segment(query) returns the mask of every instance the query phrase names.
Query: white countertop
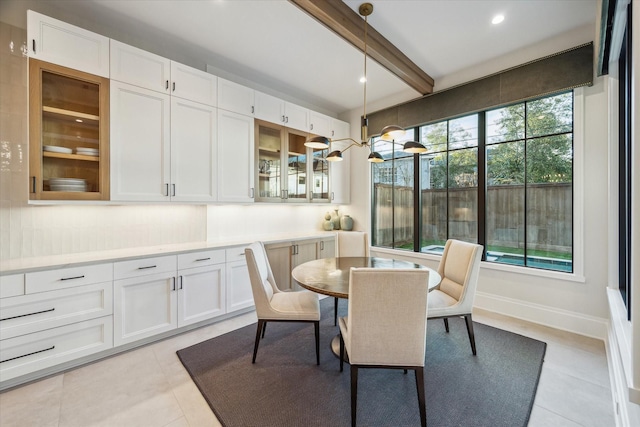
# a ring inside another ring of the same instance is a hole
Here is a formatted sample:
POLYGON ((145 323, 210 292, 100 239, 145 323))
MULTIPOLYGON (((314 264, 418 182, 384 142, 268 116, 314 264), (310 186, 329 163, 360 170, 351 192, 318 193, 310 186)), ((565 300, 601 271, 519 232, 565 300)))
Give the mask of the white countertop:
POLYGON ((206 241, 131 248, 103 251, 67 254, 38 257, 13 259, 0 261, 0 276, 56 268, 61 268, 99 262, 113 262, 162 255, 172 255, 210 249, 223 249, 238 246, 248 245, 254 241, 259 240, 265 243, 276 243, 313 238, 334 237, 336 232, 316 231, 301 233, 282 233, 260 236, 260 239, 252 239, 247 237, 215 241, 206 241))

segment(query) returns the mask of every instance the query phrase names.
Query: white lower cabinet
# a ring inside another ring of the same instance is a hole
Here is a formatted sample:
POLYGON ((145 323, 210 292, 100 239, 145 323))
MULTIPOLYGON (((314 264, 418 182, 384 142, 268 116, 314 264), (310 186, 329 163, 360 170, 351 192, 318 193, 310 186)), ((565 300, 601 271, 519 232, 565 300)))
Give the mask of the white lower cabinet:
POLYGON ((255 305, 244 251, 245 247, 231 248, 226 250, 226 256, 227 294, 226 305, 228 313, 253 306, 255 305))
POLYGON ((129 343, 177 328, 177 292, 175 270, 169 272, 165 272, 118 280, 114 280, 114 345, 117 346, 129 343))
POLYGON ((0 299, 0 336, 2 340, 43 330, 94 318, 112 315, 113 302, 111 281, 95 284, 25 295, 9 298, 0 299))
POLYGON ((182 264, 201 266, 178 270, 178 310, 177 314, 178 327, 184 326, 213 318, 225 314, 226 289, 225 284, 226 277, 225 272, 225 254, 223 250, 201 252, 193 254, 178 255, 178 263, 179 269, 182 264))
POLYGON ((7 339, 0 341, 0 383, 16 377, 50 367, 112 348, 113 340, 112 315, 98 318, 7 339))

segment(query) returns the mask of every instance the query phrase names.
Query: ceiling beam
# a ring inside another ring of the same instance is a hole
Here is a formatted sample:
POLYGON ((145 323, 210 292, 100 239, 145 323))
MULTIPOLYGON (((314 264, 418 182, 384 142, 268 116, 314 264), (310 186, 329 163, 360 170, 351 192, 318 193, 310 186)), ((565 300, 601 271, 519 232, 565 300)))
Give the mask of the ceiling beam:
MULTIPOLYGON (((404 54, 369 24, 367 32, 367 55, 421 94, 425 95, 433 92, 434 80, 414 63, 404 54)), ((294 4, 357 48, 364 52, 364 18, 342 1, 332 0, 288 0, 294 4)))

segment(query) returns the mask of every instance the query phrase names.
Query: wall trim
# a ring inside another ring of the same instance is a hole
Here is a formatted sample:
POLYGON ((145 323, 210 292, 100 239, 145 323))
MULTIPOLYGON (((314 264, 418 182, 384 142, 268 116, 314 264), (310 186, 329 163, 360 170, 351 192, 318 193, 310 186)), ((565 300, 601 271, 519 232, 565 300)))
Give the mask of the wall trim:
POLYGON ((574 333, 585 336, 603 340, 607 340, 607 327, 608 323, 606 319, 587 315, 515 299, 500 296, 488 293, 477 291, 474 306, 476 308, 490 311, 519 319, 565 331, 574 333))

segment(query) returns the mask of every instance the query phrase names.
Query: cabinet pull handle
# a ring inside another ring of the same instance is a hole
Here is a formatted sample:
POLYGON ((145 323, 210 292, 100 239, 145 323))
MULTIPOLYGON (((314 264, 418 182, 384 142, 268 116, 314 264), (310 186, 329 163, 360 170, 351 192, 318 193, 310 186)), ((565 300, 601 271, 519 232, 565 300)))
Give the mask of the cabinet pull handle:
POLYGON ((169 196, 169 184, 167 183, 165 183, 165 196, 169 196))
POLYGON ((255 107, 253 106, 251 106, 251 113, 254 114, 255 112, 255 107))
POLYGON ((168 90, 169 88, 169 80, 166 80, 166 85, 165 89, 168 90))
POLYGON ((282 122, 285 122, 285 117, 283 114, 282 118, 282 122))
POLYGON ((51 347, 22 355, 7 359, 3 360, 0 360, 0 363, 4 363, 7 362, 21 358, 51 350, 55 349, 55 346, 51 346, 51 347))
POLYGON ((310 125, 310 130, 313 130, 313 124, 310 125))
POLYGON ((172 291, 175 291, 176 289, 176 278, 174 277, 172 277, 172 291))
POLYGON ((331 199, 333 202, 334 198, 334 192, 331 192, 331 199))
POLYGON ((32 48, 34 55, 36 52, 36 40, 34 39, 32 39, 32 48))
POLYGON ((288 116, 286 116, 285 124, 286 123, 288 123, 288 116))
POLYGON ((28 316, 40 314, 54 311, 55 309, 56 308, 52 308, 50 309, 41 311, 25 314, 9 317, 5 318, 1 318, 0 321, 5 321, 28 316))
POLYGON ((334 136, 335 135, 335 131, 333 129, 331 132, 331 136, 334 136))
POLYGON ((254 198, 255 196, 254 188, 250 188, 250 198, 254 198))
POLYGON ((320 250, 324 250, 324 241, 320 241, 320 250))
POLYGON ((179 289, 182 290, 183 288, 183 276, 179 276, 179 289))
POLYGON ((155 268, 158 266, 156 265, 149 265, 151 266, 138 267, 138 270, 142 270, 147 269, 155 268))
POLYGON ((212 259, 209 257, 205 257, 207 258, 202 258, 194 260, 197 262, 206 261, 212 259))
POLYGON ((176 195, 176 185, 174 184, 172 184, 172 196, 175 197, 176 195))
POLYGON ((313 200, 313 191, 309 191, 309 199, 312 200, 313 200))
POLYGON ((175 91, 176 89, 176 85, 174 81, 172 84, 172 91, 176 92, 175 91))
POLYGON ((36 193, 36 177, 34 176, 32 176, 32 193, 36 193))
POLYGON ((62 281, 78 279, 84 278, 86 276, 84 275, 80 275, 82 276, 68 277, 64 277, 60 279, 62 281))

